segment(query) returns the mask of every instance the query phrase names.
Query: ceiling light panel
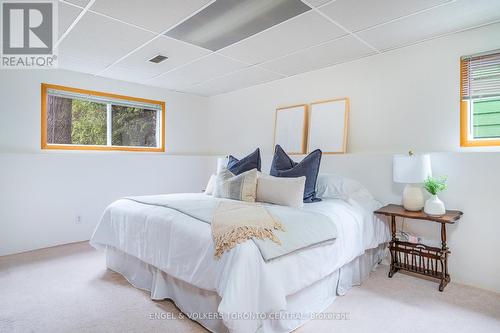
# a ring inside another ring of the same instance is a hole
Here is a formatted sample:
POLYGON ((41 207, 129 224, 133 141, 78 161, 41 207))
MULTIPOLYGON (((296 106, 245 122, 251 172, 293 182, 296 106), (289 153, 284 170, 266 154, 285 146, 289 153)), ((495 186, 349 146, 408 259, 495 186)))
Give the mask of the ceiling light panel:
POLYGON ((215 51, 239 41, 312 9, 299 0, 218 0, 213 3, 192 17, 166 33, 165 35, 181 40, 215 51))
POLYGON ((209 3, 212 0, 146 0, 97 0, 91 8, 92 10, 155 32, 160 33, 174 26, 191 15, 193 13, 209 3))
POLYGON ((451 0, 358 0, 336 0, 327 5, 323 6, 320 10, 325 14, 351 31, 358 31, 376 25, 410 14, 438 5, 453 1, 451 0))
POLYGON ((252 36, 241 42, 230 46, 219 52, 233 58, 250 63, 256 64, 289 54, 289 53, 315 45, 347 34, 337 26, 316 12, 310 11, 271 28, 259 34, 252 36))

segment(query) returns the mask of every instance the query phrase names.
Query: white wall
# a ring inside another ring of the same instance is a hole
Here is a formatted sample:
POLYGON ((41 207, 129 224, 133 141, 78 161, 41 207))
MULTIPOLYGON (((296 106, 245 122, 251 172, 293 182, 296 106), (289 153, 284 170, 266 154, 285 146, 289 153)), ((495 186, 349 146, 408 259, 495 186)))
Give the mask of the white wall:
MULTIPOLYGON (((449 242, 452 252, 450 260, 452 280, 500 292, 500 262, 497 258, 496 238, 500 235, 500 175, 500 154, 496 152, 482 152, 460 149, 459 144, 459 61, 461 55, 500 48, 500 23, 478 29, 456 34, 387 53, 214 97, 210 99, 212 141, 210 152, 219 154, 234 153, 246 154, 259 146, 263 150, 266 160, 264 171, 268 170, 273 147, 274 114, 276 107, 346 96, 350 97, 351 105, 349 132, 349 154, 341 156, 323 156, 322 172, 335 172, 361 181, 384 203, 399 202, 402 187, 392 182, 391 155, 412 150, 432 153, 434 174, 449 176, 449 190, 441 196, 449 208, 463 210, 465 215, 458 225, 449 227, 449 242)), ((439 237, 437 225, 411 221, 404 224, 406 230, 415 231, 427 237, 439 237)))
MULTIPOLYGON (((477 153, 442 152, 431 154, 434 175, 448 175, 449 189, 440 196, 449 209, 458 209, 464 212, 463 218, 455 225, 447 226, 448 242, 452 254, 449 260, 451 276, 453 281, 500 292, 500 262, 497 255, 497 239, 500 234, 500 178, 497 173, 500 168, 500 153, 477 153)), ((320 172, 334 172, 359 181, 366 186, 373 195, 383 203, 396 203, 400 201, 403 185, 392 183, 392 153, 354 153, 343 155, 324 155, 320 172)), ((403 229, 440 243, 440 224, 422 221, 406 221, 403 229)), ((267 160, 272 160, 270 155, 267 160)))
POLYGON ((207 150, 205 123, 208 118, 206 98, 184 94, 62 70, 2 70, 0 74, 0 256, 13 253, 77 241, 89 239, 106 205, 123 196, 132 195, 195 191, 200 191, 204 186, 208 177, 207 162, 214 159, 199 155, 207 150), (40 85, 43 82, 166 101, 166 153, 40 151, 40 85), (76 218, 80 214, 82 223, 76 224, 76 218))
POLYGON ((125 196, 182 192, 200 192, 204 187, 209 175, 206 171, 214 165, 213 158, 205 156, 176 156, 148 154, 58 154, 8 154, 0 154, 0 256, 13 253, 89 239, 105 207, 113 201, 125 196), (76 224, 76 216, 81 216, 81 224, 76 224))
POLYGON ((316 71, 210 98, 213 136, 211 151, 215 153, 223 153, 235 151, 247 151, 259 145, 266 153, 272 152, 275 107, 313 102, 319 100, 348 96, 351 105, 348 147, 350 152, 383 152, 406 151, 410 148, 417 150, 448 151, 459 151, 459 62, 460 56, 482 51, 500 48, 500 23, 486 27, 457 34, 409 47, 316 71))
POLYGON ((199 154, 207 150, 206 137, 207 98, 186 94, 171 92, 165 89, 156 88, 63 70, 1 70, 0 78, 0 152, 29 153, 40 152, 40 119, 41 109, 40 105, 41 83, 48 83, 125 95, 166 101, 166 148, 168 154, 199 154))

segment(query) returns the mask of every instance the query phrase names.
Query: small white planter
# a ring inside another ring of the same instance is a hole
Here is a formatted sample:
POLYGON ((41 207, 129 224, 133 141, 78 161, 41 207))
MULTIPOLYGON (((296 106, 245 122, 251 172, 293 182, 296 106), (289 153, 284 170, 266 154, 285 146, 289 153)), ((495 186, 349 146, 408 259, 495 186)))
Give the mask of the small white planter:
POLYGON ((424 212, 429 215, 436 216, 441 216, 445 214, 446 212, 445 206, 443 202, 439 199, 437 195, 432 195, 425 203, 424 208, 424 212))

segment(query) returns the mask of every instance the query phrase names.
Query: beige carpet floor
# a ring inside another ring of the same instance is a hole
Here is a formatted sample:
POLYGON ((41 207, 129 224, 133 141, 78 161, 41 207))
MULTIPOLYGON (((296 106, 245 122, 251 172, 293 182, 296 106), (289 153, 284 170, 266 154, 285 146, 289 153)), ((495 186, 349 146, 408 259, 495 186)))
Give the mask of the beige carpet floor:
MULTIPOLYGON (((180 315, 179 310, 169 301, 152 301, 146 292, 134 288, 120 275, 106 269, 104 254, 93 249, 86 243, 77 243, 15 255, 0 257, 0 332, 207 332, 203 327, 187 319, 169 319, 180 315), (151 319, 151 314, 158 314, 162 319, 151 319)), ((354 287, 345 297, 340 297, 325 311, 332 313, 347 313, 348 320, 313 320, 302 327, 296 332, 442 332, 472 332, 477 333, 500 332, 500 295, 482 290, 452 283, 440 294, 436 283, 397 273, 391 280, 387 278, 387 266, 380 266, 361 287, 354 287)))

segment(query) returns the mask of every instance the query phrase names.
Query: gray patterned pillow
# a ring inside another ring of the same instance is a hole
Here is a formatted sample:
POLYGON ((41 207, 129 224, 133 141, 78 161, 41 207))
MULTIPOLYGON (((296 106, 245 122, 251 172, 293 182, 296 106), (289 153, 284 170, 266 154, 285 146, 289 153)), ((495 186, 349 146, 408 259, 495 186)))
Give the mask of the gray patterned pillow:
POLYGON ((213 193, 214 197, 225 198, 242 201, 251 202, 255 202, 256 198, 257 173, 257 169, 253 169, 242 173, 236 176, 227 169, 223 169, 217 176, 213 193))

